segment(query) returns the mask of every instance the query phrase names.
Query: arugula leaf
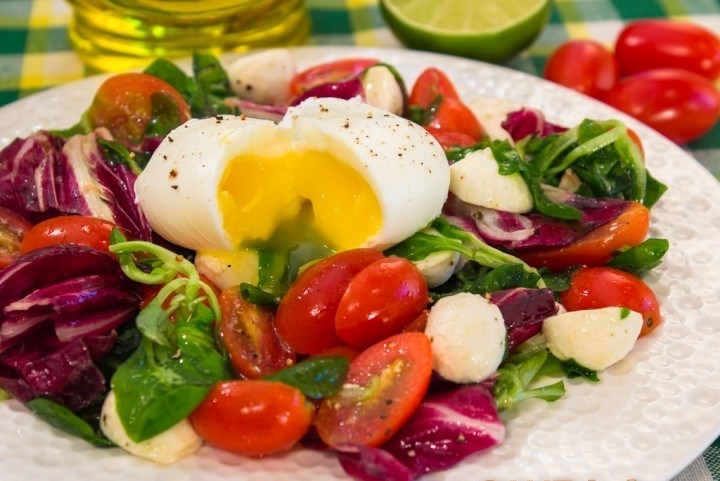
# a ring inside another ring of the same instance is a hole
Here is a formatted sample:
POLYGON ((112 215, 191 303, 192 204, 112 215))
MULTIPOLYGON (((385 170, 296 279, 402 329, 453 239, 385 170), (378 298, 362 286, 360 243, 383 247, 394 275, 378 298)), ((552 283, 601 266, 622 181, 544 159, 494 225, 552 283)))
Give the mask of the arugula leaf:
POLYGON ((279 381, 297 388, 306 396, 313 399, 320 399, 334 394, 340 390, 346 377, 349 366, 349 360, 342 356, 320 356, 306 359, 296 364, 265 377, 265 379, 279 381))

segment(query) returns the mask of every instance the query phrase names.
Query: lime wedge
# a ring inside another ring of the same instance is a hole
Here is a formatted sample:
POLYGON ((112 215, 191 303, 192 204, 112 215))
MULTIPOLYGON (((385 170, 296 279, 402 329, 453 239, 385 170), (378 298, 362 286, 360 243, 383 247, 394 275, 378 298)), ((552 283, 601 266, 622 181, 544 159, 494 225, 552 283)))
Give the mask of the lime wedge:
POLYGON ((504 62, 532 43, 547 23, 550 12, 550 0, 381 0, 379 5, 390 30, 409 48, 452 54, 497 63, 504 62))

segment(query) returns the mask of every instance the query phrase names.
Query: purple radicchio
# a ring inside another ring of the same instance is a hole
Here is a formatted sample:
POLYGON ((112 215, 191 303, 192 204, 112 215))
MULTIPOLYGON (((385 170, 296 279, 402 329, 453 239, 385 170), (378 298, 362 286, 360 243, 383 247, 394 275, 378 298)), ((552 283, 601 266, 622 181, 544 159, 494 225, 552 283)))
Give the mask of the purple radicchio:
POLYGON ((444 217, 452 224, 476 236, 493 247, 516 251, 534 248, 550 248, 566 246, 590 231, 614 219, 627 208, 631 202, 613 198, 591 198, 569 193, 558 193, 559 189, 555 189, 547 196, 557 203, 572 206, 581 211, 581 218, 576 221, 566 221, 549 217, 539 213, 517 214, 473 205, 465 202, 451 194, 444 207, 444 217))
POLYGON ((540 110, 532 108, 522 108, 508 114, 505 120, 501 123, 501 127, 508 132, 514 141, 518 141, 528 136, 533 135, 540 137, 544 137, 551 134, 565 132, 567 128, 547 121, 544 115, 540 110))
POLYGON ((110 221, 122 228, 132 237, 149 240, 151 236, 151 227, 134 201, 134 184, 136 176, 128 166, 120 163, 111 163, 106 160, 95 133, 84 135, 74 135, 66 140, 45 131, 40 131, 26 138, 14 140, 0 152, 0 206, 8 208, 34 222, 59 214, 76 214, 97 217, 110 221))
POLYGON ((508 332, 508 342, 507 349, 511 352, 520 344, 541 331, 543 320, 550 316, 555 315, 559 310, 552 290, 548 288, 529 289, 525 288, 513 288, 489 293, 490 299, 493 304, 497 305, 500 310, 508 332))
POLYGON ((485 385, 471 385, 457 386, 428 395, 411 418, 398 433, 380 448, 360 447, 355 451, 338 453, 341 464, 348 474, 362 481, 383 481, 410 480, 432 472, 448 469, 456 465, 468 456, 491 448, 501 443, 505 435, 505 428, 499 417, 492 394, 485 385))
POLYGON ((116 329, 134 317, 138 309, 139 299, 135 286, 122 272, 116 259, 110 254, 90 247, 75 245, 55 245, 34 250, 22 255, 0 272, 0 387, 24 403, 38 397, 47 397, 73 410, 87 406, 106 390, 106 383, 103 375, 94 362, 108 352, 113 346, 116 336, 116 329))

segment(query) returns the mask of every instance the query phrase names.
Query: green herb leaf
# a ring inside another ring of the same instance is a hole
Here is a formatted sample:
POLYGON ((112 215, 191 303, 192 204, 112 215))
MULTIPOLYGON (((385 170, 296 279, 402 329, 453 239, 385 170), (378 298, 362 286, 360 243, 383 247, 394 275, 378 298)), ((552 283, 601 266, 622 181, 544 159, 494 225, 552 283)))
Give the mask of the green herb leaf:
POLYGON ((563 396, 565 392, 563 381, 558 381, 552 384, 535 387, 530 386, 542 376, 544 365, 550 355, 546 348, 539 348, 511 356, 498 370, 498 377, 493 388, 493 393, 499 410, 506 410, 515 408, 517 404, 527 399, 536 398, 542 399, 548 402, 552 402, 563 396))
POLYGON ((112 447, 116 446, 113 442, 106 438, 99 430, 96 432, 91 425, 81 418, 68 408, 51 400, 43 398, 37 398, 26 403, 27 407, 33 411, 37 416, 45 422, 69 434, 80 438, 97 447, 104 448, 112 447))
POLYGON ((659 265, 669 248, 669 242, 667 239, 649 238, 640 244, 630 248, 614 256, 606 265, 624 270, 640 277, 659 265))
POLYGON ((265 377, 265 379, 279 381, 297 388, 306 396, 313 399, 320 399, 332 395, 339 391, 343 384, 349 367, 349 360, 342 356, 320 356, 306 359, 296 364, 265 377))

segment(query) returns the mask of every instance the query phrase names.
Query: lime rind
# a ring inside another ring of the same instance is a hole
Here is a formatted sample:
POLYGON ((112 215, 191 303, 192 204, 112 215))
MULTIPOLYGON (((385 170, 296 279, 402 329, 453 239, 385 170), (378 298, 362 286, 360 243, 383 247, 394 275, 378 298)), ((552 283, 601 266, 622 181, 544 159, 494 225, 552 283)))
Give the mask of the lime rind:
MULTIPOLYGON (((466 57, 494 63, 503 63, 530 45, 542 31, 550 17, 550 0, 537 3, 536 8, 521 15, 510 13, 493 13, 492 18, 498 19, 494 25, 483 26, 483 31, 477 31, 477 22, 472 30, 456 18, 443 18, 442 14, 449 14, 449 10, 436 7, 433 11, 435 17, 420 24, 419 17, 406 15, 393 6, 389 0, 381 0, 380 5, 382 13, 390 29, 400 41, 409 48, 432 51, 466 57), (455 21, 453 28, 441 28, 436 25, 448 25, 455 21)), ((490 8, 486 2, 482 8, 490 8)), ((478 1, 472 5, 481 5, 478 1)), ((485 14, 490 17, 486 10, 485 14)))

